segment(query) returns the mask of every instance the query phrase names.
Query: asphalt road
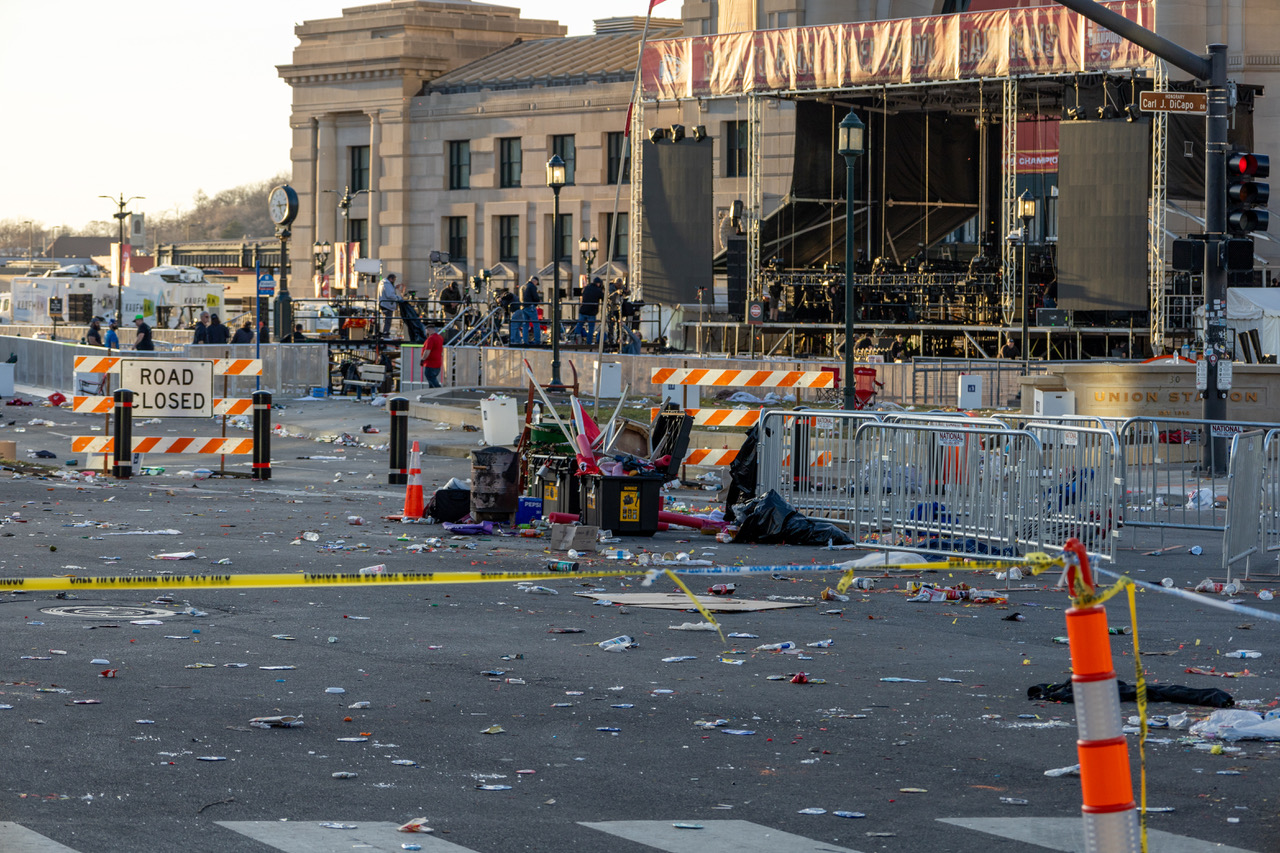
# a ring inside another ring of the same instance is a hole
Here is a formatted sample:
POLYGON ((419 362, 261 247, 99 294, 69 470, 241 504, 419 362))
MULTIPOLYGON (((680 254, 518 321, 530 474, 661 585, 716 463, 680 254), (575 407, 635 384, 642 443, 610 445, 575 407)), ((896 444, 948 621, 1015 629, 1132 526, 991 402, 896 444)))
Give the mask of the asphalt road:
MULTIPOLYGON (((1076 762, 1074 706, 1027 701, 1027 687, 1070 677, 1061 594, 1044 577, 1013 593, 1008 606, 908 602, 904 587, 916 575, 898 572, 843 605, 817 599, 838 575, 804 570, 855 556, 816 548, 734 545, 666 532, 623 547, 664 551, 688 548, 726 565, 795 565, 790 571, 734 576, 740 598, 795 597, 803 608, 720 615, 725 631, 759 635, 722 641, 716 633, 669 630, 699 614, 596 604, 572 593, 674 591, 669 579, 642 590, 638 579, 548 578, 558 596, 525 593, 514 583, 182 591, 165 601, 165 589, 0 595, 0 690, 3 774, 0 783, 0 851, 141 851, 398 850, 406 842, 439 851, 605 850, 614 851, 983 851, 1070 850, 1081 803, 1078 778, 1043 774, 1076 762), (129 607, 163 625, 135 625, 118 610, 59 616, 52 607, 129 607), (303 718, 299 728, 254 729, 250 718, 284 714, 303 718), (390 826, 427 817, 431 836, 394 833, 390 826), (595 644, 625 633, 638 647, 610 654, 595 644), (799 643, 801 655, 754 651, 757 644, 799 643), (824 684, 772 680, 803 671, 824 684)), ((339 462, 295 458, 337 453, 308 441, 277 439, 274 480, 184 479, 168 464, 165 475, 103 485, 27 477, 0 481, 0 576, 353 571, 380 562, 393 571, 509 571, 541 568, 548 556, 543 540, 477 537, 414 553, 407 548, 443 531, 380 521, 400 508, 401 492, 386 485, 384 452, 346 447, 339 462), (153 555, 191 550, 196 559, 161 563, 153 555), (302 531, 319 532, 319 541, 291 544, 302 531), (178 535, 112 535, 175 528, 178 535)), ((1220 755, 1180 731, 1154 730, 1146 751, 1149 804, 1173 809, 1150 816, 1152 830, 1231 846, 1216 848, 1159 835, 1152 850, 1278 850, 1277 745, 1246 741, 1220 755)), ((1152 682, 1221 688, 1266 710, 1278 702, 1276 624, 1151 593, 1140 593, 1138 615, 1147 676, 1152 682), (1251 673, 1230 679, 1184 673, 1192 666, 1251 673), (1260 649, 1258 660, 1230 660, 1224 651, 1260 649)), ((1189 535, 1206 553, 1122 551, 1121 568, 1143 579, 1193 585, 1219 563, 1217 544, 1189 535)), ((428 483, 468 473, 461 459, 428 459, 428 483)), ((1132 637, 1116 636, 1113 645, 1120 678, 1133 680, 1132 637)), ((1112 625, 1128 624, 1123 595, 1108 604, 1112 625)), ((76 416, 37 409, 58 423, 57 441, 76 416)), ((1153 704, 1151 714, 1208 710, 1153 704)), ((613 571, 620 564, 596 557, 583 565, 613 571)), ((1246 604, 1276 613, 1277 604, 1248 596, 1246 604)))

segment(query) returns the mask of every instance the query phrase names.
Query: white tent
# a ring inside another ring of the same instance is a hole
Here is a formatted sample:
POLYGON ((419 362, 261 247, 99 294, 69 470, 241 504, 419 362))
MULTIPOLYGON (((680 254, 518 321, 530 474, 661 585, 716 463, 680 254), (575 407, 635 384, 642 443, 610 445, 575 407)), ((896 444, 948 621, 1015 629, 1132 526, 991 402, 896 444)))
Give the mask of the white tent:
MULTIPOLYGON (((1251 288, 1229 287, 1227 291, 1227 301, 1226 314, 1229 327, 1233 329, 1238 339, 1252 330, 1256 330, 1260 340, 1262 354, 1280 354, 1280 288, 1251 288)), ((1239 357, 1239 346, 1237 346, 1237 357, 1239 357)))

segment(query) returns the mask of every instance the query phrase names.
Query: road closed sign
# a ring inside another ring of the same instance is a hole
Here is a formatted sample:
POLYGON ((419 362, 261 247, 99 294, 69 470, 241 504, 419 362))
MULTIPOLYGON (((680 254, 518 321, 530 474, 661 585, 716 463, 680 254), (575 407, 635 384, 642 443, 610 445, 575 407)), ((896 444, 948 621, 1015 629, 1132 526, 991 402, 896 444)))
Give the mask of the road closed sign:
POLYGON ((133 417, 181 417, 198 418, 213 417, 213 361, 201 360, 151 358, 145 359, 122 359, 120 367, 120 387, 134 391, 133 417))

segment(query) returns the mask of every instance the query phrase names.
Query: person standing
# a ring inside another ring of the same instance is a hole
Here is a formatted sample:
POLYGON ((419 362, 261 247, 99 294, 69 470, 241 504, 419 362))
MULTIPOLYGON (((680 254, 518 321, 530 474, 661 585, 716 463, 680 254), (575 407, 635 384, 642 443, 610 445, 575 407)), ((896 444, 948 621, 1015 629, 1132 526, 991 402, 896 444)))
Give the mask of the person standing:
POLYGON ((379 287, 379 308, 383 315, 381 334, 382 338, 389 338, 392 322, 399 305, 403 298, 396 284, 397 276, 392 272, 382 280, 379 287))
POLYGON ((90 346, 103 347, 103 342, 100 324, 100 318, 93 317, 86 332, 85 343, 90 346))
POLYGON ((282 338, 281 343, 300 343, 309 341, 305 334, 301 323, 296 323, 292 333, 282 338))
POLYGON ((523 342, 537 346, 541 344, 541 328, 539 323, 538 308, 541 301, 540 288, 540 280, 535 275, 527 281, 522 290, 522 301, 524 306, 523 315, 526 322, 523 342))
POLYGON ((441 387, 439 376, 443 365, 444 341, 435 325, 428 327, 428 335, 422 349, 421 362, 424 378, 432 389, 441 387))
POLYGON ((193 344, 208 344, 208 332, 210 321, 210 313, 204 310, 200 315, 199 320, 194 330, 193 344))
POLYGON ((594 343, 595 329, 600 304, 604 297, 603 280, 596 276, 583 290, 580 303, 578 321, 572 333, 574 337, 583 337, 588 344, 594 343))
POLYGON ((890 360, 896 362, 905 358, 907 350, 902 334, 896 334, 893 342, 890 348, 890 360))
POLYGON ((221 345, 228 343, 230 336, 230 332, 227 328, 221 321, 218 314, 212 313, 210 320, 210 324, 206 332, 206 343, 210 344, 221 345))
POLYGON ((137 351, 154 351, 155 347, 152 338, 152 328, 146 323, 142 314, 137 314, 134 319, 135 327, 137 331, 134 348, 137 351))
POLYGON ((1006 336, 1005 343, 1001 349, 999 354, 1000 358, 1012 360, 1019 358, 1019 349, 1017 345, 1014 341, 1012 335, 1006 336))
POLYGON ((111 319, 109 322, 109 327, 106 334, 105 343, 106 347, 109 351, 114 350, 119 350, 121 346, 117 331, 119 324, 117 320, 111 319))
POLYGON ((444 322, 448 323, 452 321, 461 307, 463 300, 457 282, 449 282, 440 295, 439 300, 443 316, 444 322))
POLYGON ((235 333, 231 343, 234 344, 246 344, 253 343, 254 338, 251 321, 246 320, 241 327, 235 333))

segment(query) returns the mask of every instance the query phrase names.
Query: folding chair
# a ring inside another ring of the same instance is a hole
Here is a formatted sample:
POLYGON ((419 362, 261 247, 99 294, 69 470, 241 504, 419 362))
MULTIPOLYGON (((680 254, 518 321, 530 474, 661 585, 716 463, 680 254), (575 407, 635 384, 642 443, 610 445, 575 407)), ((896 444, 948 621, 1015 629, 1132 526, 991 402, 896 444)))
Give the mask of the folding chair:
POLYGON ((873 404, 877 393, 877 388, 883 388, 884 384, 878 380, 876 369, 868 367, 855 367, 853 371, 854 387, 854 410, 861 410, 873 404))

